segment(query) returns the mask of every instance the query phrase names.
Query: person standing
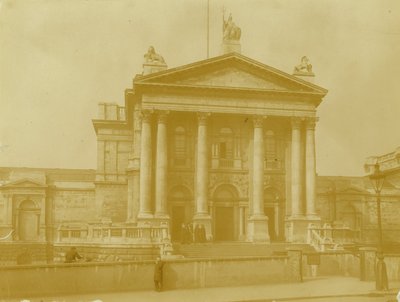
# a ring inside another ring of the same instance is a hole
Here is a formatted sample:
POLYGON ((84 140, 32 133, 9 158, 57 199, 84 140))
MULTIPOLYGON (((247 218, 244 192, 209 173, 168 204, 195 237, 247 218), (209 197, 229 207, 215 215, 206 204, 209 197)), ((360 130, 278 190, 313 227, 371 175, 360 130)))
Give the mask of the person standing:
POLYGON ((155 290, 160 292, 161 290, 162 292, 163 284, 163 270, 164 262, 160 260, 162 259, 157 257, 154 270, 154 278, 155 290))
POLYGON ((198 240, 202 243, 206 243, 207 242, 206 233, 205 227, 204 224, 200 224, 199 231, 199 236, 200 240, 198 240))

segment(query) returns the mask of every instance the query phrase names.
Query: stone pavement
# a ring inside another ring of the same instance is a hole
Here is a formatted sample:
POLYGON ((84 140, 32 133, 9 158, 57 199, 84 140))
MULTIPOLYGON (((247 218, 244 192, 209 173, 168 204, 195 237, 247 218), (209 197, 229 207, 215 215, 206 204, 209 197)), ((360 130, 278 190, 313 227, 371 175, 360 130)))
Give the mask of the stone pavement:
MULTIPOLYGON (((129 302, 133 301, 140 302, 157 302, 161 301, 170 302, 218 302, 261 301, 290 301, 301 300, 305 301, 309 298, 326 297, 335 297, 342 299, 347 296, 360 297, 359 301, 364 301, 361 297, 369 295, 373 297, 375 283, 360 281, 356 278, 348 277, 319 277, 321 278, 308 279, 301 283, 271 284, 235 287, 188 289, 173 290, 161 292, 149 291, 124 292, 120 293, 105 293, 74 296, 31 298, 30 302, 37 302, 41 301, 46 302, 60 301, 71 302, 86 302, 98 299, 104 302, 129 302)), ((389 301, 394 299, 400 287, 400 282, 390 282, 391 291, 384 297, 369 298, 368 301, 389 301)), ((21 301, 22 299, 17 300, 6 300, 9 301, 21 301)), ((351 298, 351 301, 357 301, 351 298)), ((0 299, 0 302, 5 301, 0 299)))

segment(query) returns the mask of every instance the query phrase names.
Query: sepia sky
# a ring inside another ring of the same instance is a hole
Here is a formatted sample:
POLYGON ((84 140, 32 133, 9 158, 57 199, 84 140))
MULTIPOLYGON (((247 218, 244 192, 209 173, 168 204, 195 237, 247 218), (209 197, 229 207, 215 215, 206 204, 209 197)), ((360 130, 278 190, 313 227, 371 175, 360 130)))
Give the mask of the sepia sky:
MULTIPOLYGON (((143 55, 150 44, 164 57, 169 67, 175 67, 207 58, 206 39, 207 0, 154 0, 150 1, 116 0, 0 0, 0 166, 79 168, 96 168, 96 136, 90 120, 97 117, 97 102, 115 102, 124 105, 124 90, 132 86, 132 78, 142 70, 143 55)), ((222 6, 232 13, 234 21, 242 30, 242 54, 289 73, 304 54, 309 57, 316 75, 316 83, 330 91, 318 109, 319 120, 316 133, 317 155, 317 172, 321 175, 364 175, 363 164, 366 157, 390 152, 400 145, 400 0, 262 0, 224 1, 210 0, 210 57, 219 55, 222 31, 222 6)))

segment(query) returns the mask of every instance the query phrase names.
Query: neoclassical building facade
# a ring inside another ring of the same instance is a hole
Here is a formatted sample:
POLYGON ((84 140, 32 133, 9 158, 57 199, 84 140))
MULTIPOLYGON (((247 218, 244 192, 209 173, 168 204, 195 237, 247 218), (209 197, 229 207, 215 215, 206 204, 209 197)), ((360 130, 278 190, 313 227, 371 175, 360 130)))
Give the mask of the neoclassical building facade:
POLYGON ((135 77, 132 89, 126 89, 125 108, 110 104, 100 104, 100 117, 93 121, 98 137, 98 164, 96 176, 96 204, 104 206, 110 186, 127 183, 127 222, 156 225, 163 222, 169 222, 172 240, 178 238, 182 223, 204 224, 209 240, 228 240, 266 241, 283 239, 300 240, 309 221, 318 219, 315 208, 316 198, 315 141, 316 109, 328 91, 302 78, 313 79, 312 72, 298 72, 298 76, 288 74, 234 52, 173 69, 167 69, 165 64, 157 61, 147 62, 143 65, 143 74, 135 77))
MULTIPOLYGON (((151 46, 145 56, 142 73, 134 76, 132 88, 126 89, 124 107, 114 103, 100 103, 98 115, 93 124, 97 138, 97 168, 92 170, 0 168, 0 243, 38 243, 51 249, 73 244, 87 247, 126 246, 144 248, 181 240, 181 224, 204 225, 208 241, 213 242, 229 241, 270 243, 275 241, 311 243, 312 234, 323 243, 328 229, 331 238, 335 228, 341 237, 352 242, 373 242, 376 238, 375 195, 366 177, 333 177, 316 175, 315 129, 317 124, 317 109, 328 91, 315 84, 311 64, 305 56, 291 75, 242 55, 238 40, 229 40, 230 34, 226 33, 222 55, 183 66, 168 69, 164 59, 151 46)), ((386 241, 396 242, 400 227, 394 214, 399 208, 400 195, 398 151, 369 160, 381 162, 389 173, 382 197, 386 241)), ((240 38, 240 31, 235 29, 233 37, 240 38)))

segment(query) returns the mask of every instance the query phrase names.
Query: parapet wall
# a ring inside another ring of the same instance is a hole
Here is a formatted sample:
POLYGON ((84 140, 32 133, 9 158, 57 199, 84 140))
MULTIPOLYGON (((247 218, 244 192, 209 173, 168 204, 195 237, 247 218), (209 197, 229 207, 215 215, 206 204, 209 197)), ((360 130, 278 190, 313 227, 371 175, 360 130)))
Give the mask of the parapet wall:
MULTIPOLYGON (((101 292, 148 290, 153 289, 154 285, 153 277, 154 261, 142 261, 140 262, 84 263, 68 264, 0 267, 1 280, 0 287, 0 298, 46 296, 101 292)), ((279 256, 280 257, 253 257, 225 259, 184 259, 167 261, 164 267, 164 285, 165 290, 177 288, 193 288, 217 286, 235 286, 240 285, 285 282, 291 279, 290 272, 287 268, 291 258, 279 256)))

